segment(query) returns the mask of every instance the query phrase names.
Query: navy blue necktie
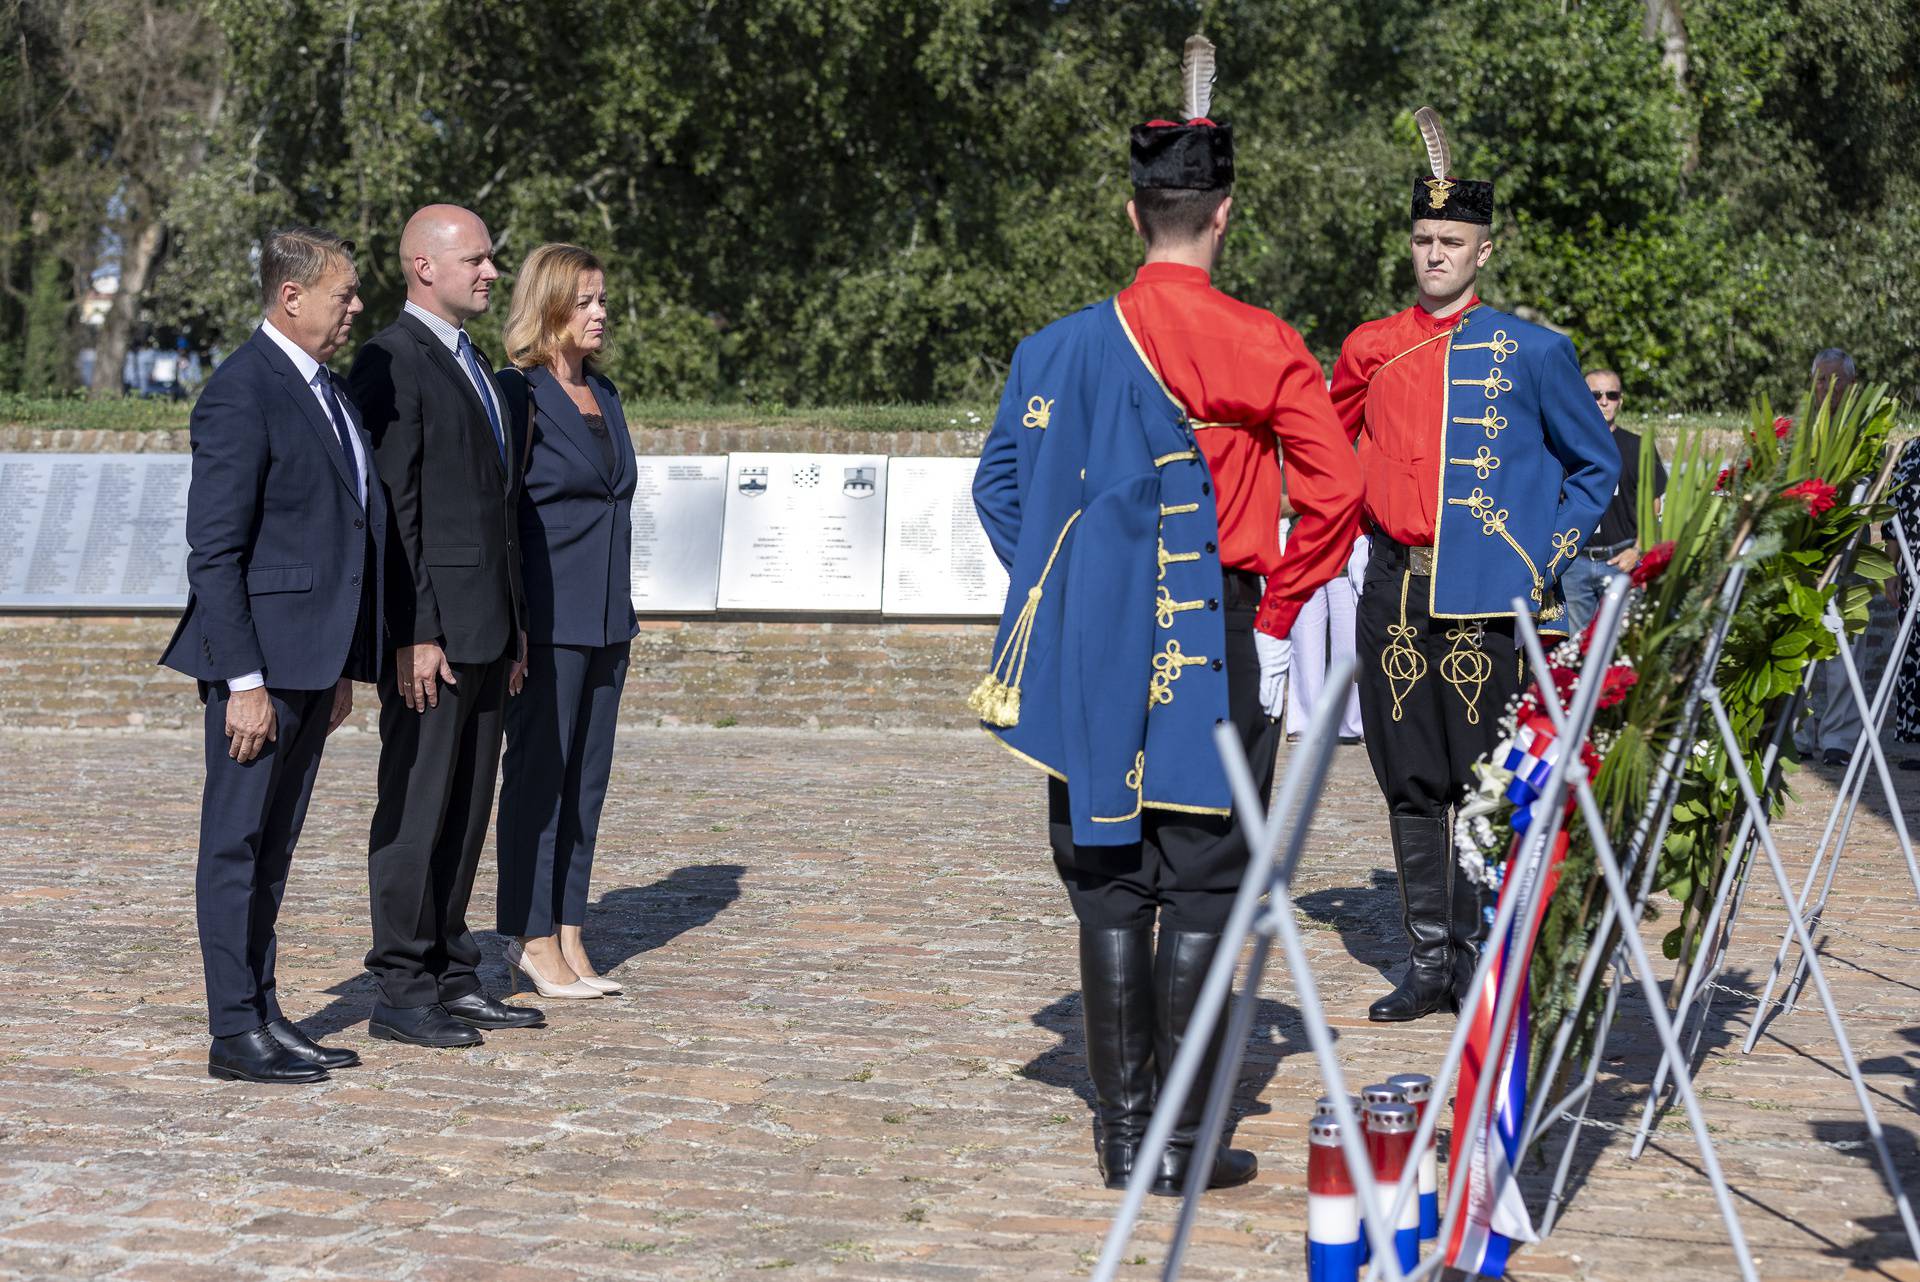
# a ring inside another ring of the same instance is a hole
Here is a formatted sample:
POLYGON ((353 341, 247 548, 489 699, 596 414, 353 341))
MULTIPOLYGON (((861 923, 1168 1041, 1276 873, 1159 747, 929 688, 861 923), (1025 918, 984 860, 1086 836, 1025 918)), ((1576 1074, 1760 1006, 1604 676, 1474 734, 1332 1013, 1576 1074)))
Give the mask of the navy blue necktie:
POLYGON ((475 391, 482 403, 494 435, 503 465, 506 460, 504 439, 501 421, 492 396, 487 389, 489 384, 488 376, 478 363, 470 340, 464 329, 459 332, 458 353, 465 363, 475 386, 475 391))
POLYGON ((352 442, 352 428, 334 391, 331 372, 323 366, 315 373, 315 385, 320 391, 336 433, 349 475, 353 481, 353 491, 357 499, 360 495, 362 481, 357 457, 352 442))

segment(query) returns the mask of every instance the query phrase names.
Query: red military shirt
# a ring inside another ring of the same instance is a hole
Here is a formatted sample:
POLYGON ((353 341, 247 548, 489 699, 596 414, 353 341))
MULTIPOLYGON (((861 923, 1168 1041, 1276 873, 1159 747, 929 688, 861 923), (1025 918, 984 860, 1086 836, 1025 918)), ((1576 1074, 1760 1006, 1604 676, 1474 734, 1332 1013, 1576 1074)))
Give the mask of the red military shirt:
POLYGON ((1267 583, 1255 627, 1277 637, 1287 636, 1303 603, 1315 590, 1343 571, 1352 549, 1362 488, 1358 462, 1329 400, 1321 369, 1295 331, 1276 316, 1216 291, 1201 267, 1149 261, 1118 298, 1121 312, 1146 361, 1187 412, 1209 466, 1218 512, 1220 564, 1264 575, 1267 583), (1298 513, 1283 552, 1277 529, 1286 502, 1298 513))
POLYGON ((1364 507, 1367 524, 1406 546, 1432 545, 1437 525, 1448 346, 1443 338, 1479 303, 1476 297, 1454 315, 1439 319, 1416 305, 1394 315, 1363 324, 1347 337, 1335 366, 1330 390, 1333 404, 1349 439, 1357 441, 1365 483, 1364 507))

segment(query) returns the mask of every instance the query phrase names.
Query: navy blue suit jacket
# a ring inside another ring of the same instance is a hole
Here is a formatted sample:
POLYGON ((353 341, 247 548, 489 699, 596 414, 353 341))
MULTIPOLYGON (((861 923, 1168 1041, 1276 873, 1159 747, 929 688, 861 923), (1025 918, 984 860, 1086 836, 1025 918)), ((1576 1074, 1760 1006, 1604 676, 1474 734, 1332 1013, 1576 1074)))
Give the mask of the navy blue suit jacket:
POLYGON ((609 379, 590 373, 589 382, 612 443, 612 465, 564 388, 543 365, 503 371, 497 377, 511 408, 516 447, 527 461, 519 515, 530 643, 598 647, 625 642, 637 633, 630 574, 633 499, 638 469, 617 392, 609 379))
POLYGON ((262 670, 269 688, 296 690, 330 689, 343 675, 375 681, 385 644, 373 644, 363 671, 347 672, 364 595, 374 613, 369 635, 381 638, 379 574, 386 535, 386 507, 369 438, 345 389, 337 388, 339 402, 360 439, 367 466, 367 507, 363 510, 337 434, 290 360, 270 339, 258 331, 216 368, 190 416, 192 470, 187 517, 189 602, 160 663, 211 684, 262 670), (363 594, 369 534, 373 541, 374 590, 363 594))

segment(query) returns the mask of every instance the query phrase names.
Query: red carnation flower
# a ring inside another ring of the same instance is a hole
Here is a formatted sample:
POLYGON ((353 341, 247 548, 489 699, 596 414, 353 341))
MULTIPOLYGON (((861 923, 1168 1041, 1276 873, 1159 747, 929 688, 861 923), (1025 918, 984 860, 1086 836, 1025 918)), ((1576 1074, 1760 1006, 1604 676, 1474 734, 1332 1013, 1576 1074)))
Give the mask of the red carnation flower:
POLYGON ((1663 573, 1673 558, 1675 543, 1670 540, 1653 546, 1641 557, 1630 572, 1630 582, 1637 587, 1643 587, 1663 573))
POLYGON ((1836 488, 1819 478, 1812 478, 1782 491, 1782 497, 1801 499, 1805 503, 1809 516, 1817 519, 1821 514, 1835 506, 1836 488))
MULTIPOLYGON (((1557 665, 1549 667, 1561 708, 1570 706, 1571 696, 1578 677, 1577 669, 1557 665)), ((1539 683, 1535 681, 1529 684, 1520 705, 1516 724, 1525 725, 1529 717, 1545 716, 1539 683)))
POLYGON ((1597 706, 1603 710, 1623 702, 1628 693, 1637 683, 1637 671, 1624 664, 1615 664, 1605 671, 1597 706))
POLYGON ((1784 439, 1791 431, 1794 425, 1794 420, 1789 416, 1781 416, 1774 419, 1773 428, 1776 439, 1784 439))
POLYGON ((1727 489, 1731 476, 1731 468, 1721 468, 1718 473, 1715 486, 1715 493, 1723 492, 1727 489))

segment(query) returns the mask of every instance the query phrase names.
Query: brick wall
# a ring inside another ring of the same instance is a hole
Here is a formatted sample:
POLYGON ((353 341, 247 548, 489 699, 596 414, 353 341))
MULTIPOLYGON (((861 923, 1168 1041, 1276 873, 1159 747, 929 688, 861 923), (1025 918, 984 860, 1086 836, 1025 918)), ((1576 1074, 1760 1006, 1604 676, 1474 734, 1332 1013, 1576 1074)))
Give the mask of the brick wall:
MULTIPOLYGON (((972 726, 964 700, 986 666, 993 628, 986 623, 824 622, 697 619, 643 622, 622 707, 622 722, 637 725, 924 728, 972 726)), ((0 725, 8 728, 91 729, 183 728, 197 725, 200 712, 193 682, 154 664, 176 625, 173 617, 149 616, 0 616, 0 725)), ((371 692, 361 686, 356 719, 373 730, 371 692)))

